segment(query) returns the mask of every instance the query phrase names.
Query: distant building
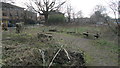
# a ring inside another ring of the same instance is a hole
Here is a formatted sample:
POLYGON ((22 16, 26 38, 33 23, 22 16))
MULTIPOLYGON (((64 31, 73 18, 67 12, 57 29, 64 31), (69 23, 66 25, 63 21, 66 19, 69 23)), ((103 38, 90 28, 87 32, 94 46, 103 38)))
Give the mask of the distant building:
POLYGON ((29 11, 25 10, 24 13, 23 17, 24 15, 23 19, 24 18, 25 21, 23 21, 27 24, 33 24, 33 22, 37 22, 37 13, 36 13, 29 11))
POLYGON ((25 18, 25 17, 33 20, 37 20, 37 14, 29 11, 25 11, 24 8, 7 3, 1 2, 0 3, 1 5, 2 3, 2 8, 1 6, 2 10, 2 21, 1 19, 0 23, 3 23, 7 25, 9 23, 15 24, 17 22, 24 22, 25 18))
POLYGON ((1 23, 7 24, 9 22, 14 22, 12 21, 16 22, 19 21, 23 19, 23 17, 22 17, 24 12, 24 8, 19 7, 8 3, 0 2, 1 5, 2 3, 2 8, 1 6, 2 10, 2 18, 1 23))
POLYGON ((44 15, 41 15, 37 17, 37 21, 42 24, 45 22, 45 18, 44 15))
POLYGON ((77 22, 77 24, 87 24, 85 23, 89 24, 90 22, 90 18, 77 18, 76 17, 75 22, 77 22))
POLYGON ((60 15, 64 15, 65 14, 57 11, 52 11, 48 14, 51 15, 56 15, 56 14, 60 15))

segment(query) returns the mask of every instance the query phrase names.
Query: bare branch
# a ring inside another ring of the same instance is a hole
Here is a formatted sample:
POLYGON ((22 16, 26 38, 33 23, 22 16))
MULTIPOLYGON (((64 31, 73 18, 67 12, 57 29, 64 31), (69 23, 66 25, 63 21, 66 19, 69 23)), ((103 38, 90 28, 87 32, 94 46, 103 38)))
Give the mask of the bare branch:
POLYGON ((55 7, 57 11, 65 2, 66 4, 66 1, 65 1, 63 2, 56 7, 55 7))
POLYGON ((52 64, 54 60, 59 53, 62 49, 63 45, 62 45, 60 49, 57 51, 49 65, 48 68, 50 68, 50 67, 52 64))
POLYGON ((47 0, 29 0, 30 3, 26 5, 28 6, 26 7, 31 7, 33 10, 41 15, 44 15, 45 19, 45 22, 47 22, 49 13, 50 12, 53 10, 58 10, 65 2, 60 3, 62 4, 56 4, 56 0, 51 0, 53 1, 47 0))

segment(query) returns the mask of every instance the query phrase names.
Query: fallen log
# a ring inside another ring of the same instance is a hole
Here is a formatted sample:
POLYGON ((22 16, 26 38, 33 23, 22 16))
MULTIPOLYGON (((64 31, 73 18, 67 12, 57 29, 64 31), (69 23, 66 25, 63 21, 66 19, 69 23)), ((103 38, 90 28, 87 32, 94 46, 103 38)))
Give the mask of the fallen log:
POLYGON ((89 35, 89 33, 87 32, 83 32, 83 35, 86 37, 90 36, 89 35))
POLYGON ((38 39, 46 41, 54 39, 53 38, 53 36, 51 34, 41 33, 37 33, 37 37, 38 39))
POLYGON ((74 32, 70 31, 72 32, 67 32, 67 34, 73 34, 77 32, 74 32))
POLYGON ((48 31, 53 32, 57 32, 57 30, 55 29, 51 29, 48 31))

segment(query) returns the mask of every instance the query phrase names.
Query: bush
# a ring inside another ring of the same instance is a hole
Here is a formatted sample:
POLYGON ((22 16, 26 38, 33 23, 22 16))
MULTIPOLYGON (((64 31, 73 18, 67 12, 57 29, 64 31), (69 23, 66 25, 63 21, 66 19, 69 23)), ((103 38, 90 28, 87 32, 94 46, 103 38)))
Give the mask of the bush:
POLYGON ((64 15, 54 14, 55 15, 50 15, 48 21, 50 24, 61 24, 65 22, 65 18, 64 15))
POLYGON ((30 19, 26 19, 25 22, 25 24, 29 24, 32 25, 37 23, 35 21, 30 19))

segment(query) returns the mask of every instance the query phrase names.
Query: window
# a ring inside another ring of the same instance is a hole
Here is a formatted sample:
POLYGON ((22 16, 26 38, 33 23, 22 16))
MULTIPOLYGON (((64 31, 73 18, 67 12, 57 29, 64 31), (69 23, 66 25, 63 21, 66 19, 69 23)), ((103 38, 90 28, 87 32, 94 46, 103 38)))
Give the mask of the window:
POLYGON ((17 10, 16 16, 19 16, 19 14, 17 10))
POLYGON ((5 13, 3 13, 3 16, 7 16, 7 14, 5 13))
POLYGON ((10 17, 12 17, 12 14, 10 12, 10 17))
POLYGON ((2 10, 6 10, 6 8, 2 8, 2 10))
POLYGON ((10 8, 8 9, 12 10, 14 9, 10 8))

